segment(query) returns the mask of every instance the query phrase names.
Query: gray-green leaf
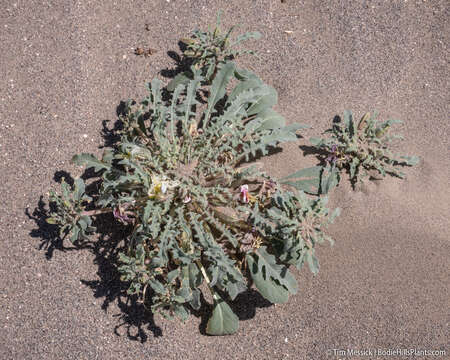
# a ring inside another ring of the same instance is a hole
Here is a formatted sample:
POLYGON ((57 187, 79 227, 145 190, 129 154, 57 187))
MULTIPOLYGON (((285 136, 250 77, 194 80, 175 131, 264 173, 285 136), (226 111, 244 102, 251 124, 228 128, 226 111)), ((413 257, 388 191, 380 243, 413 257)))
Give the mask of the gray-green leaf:
POLYGON ((298 287, 296 280, 289 271, 287 267, 277 264, 275 257, 267 252, 264 246, 258 249, 255 253, 247 254, 246 258, 252 278, 261 295, 273 303, 283 303, 287 302, 289 293, 296 294, 298 287))
POLYGON ((91 154, 85 153, 81 153, 83 154, 79 154, 72 157, 72 162, 77 165, 81 165, 79 166, 85 165, 87 169, 88 168, 94 167, 95 172, 105 169, 109 169, 109 165, 106 164, 99 160, 94 156, 91 154))
POLYGON ((234 73, 235 68, 235 64, 232 62, 226 62, 220 69, 217 73, 212 83, 211 88, 207 109, 205 112, 204 121, 204 126, 206 126, 209 121, 212 112, 214 108, 217 103, 225 94, 227 85, 234 73))
POLYGON ((214 302, 214 307, 212 315, 207 324, 206 333, 210 335, 227 335, 235 333, 238 329, 239 325, 239 319, 226 302, 216 293, 213 294, 214 302))

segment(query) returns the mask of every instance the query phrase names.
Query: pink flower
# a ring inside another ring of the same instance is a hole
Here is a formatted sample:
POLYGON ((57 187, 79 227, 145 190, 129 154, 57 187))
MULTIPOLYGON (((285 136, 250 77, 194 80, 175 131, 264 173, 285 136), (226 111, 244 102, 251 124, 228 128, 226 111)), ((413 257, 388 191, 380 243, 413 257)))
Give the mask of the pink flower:
POLYGON ((241 201, 244 203, 248 203, 249 201, 249 197, 248 186, 247 184, 240 186, 240 195, 241 201))
POLYGON ((184 202, 185 204, 190 202, 191 201, 191 197, 188 195, 187 194, 183 200, 183 204, 184 202))

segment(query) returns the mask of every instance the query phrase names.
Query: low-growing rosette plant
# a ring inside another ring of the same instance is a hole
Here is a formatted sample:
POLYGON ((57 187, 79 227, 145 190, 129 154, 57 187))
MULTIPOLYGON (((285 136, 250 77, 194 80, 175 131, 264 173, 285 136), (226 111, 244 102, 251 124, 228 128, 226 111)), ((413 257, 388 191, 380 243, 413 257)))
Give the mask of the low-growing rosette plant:
POLYGON ((201 309, 203 288, 211 293, 214 305, 205 331, 212 335, 232 334, 238 330, 238 318, 229 305, 240 294, 254 286, 264 298, 273 303, 285 303, 298 289, 297 282, 289 269, 291 265, 300 270, 305 263, 314 274, 320 269, 315 253, 317 243, 334 242, 324 231, 341 210, 328 210, 326 194, 340 182, 340 172, 347 170, 353 182, 368 176, 371 171, 403 177, 397 166, 417 164, 417 158, 394 155, 390 148, 391 141, 400 137, 389 133, 393 120, 378 123, 374 115, 366 114, 356 126, 351 112, 346 111, 342 121, 325 132, 329 137, 309 139, 318 150, 326 154, 322 160, 326 165, 300 169, 280 180, 267 174, 257 160, 282 143, 296 140, 298 131, 308 126, 300 124, 286 125, 285 119, 272 108, 278 101, 276 90, 250 71, 238 68, 232 60, 242 52, 234 47, 244 40, 260 37, 259 33, 247 33, 230 42, 232 28, 224 34, 219 33, 219 18, 216 29, 207 32, 195 31, 190 39, 182 40, 188 45, 184 55, 192 60, 190 70, 177 75, 165 88, 158 78, 148 84, 148 95, 139 103, 129 100, 121 120, 120 140, 104 152, 101 158, 85 153, 73 156, 72 162, 94 171, 98 180, 95 190, 87 195, 85 182, 80 178, 71 185, 62 180, 61 194, 50 191, 50 201, 55 207, 46 222, 59 225, 61 237, 68 237, 73 243, 83 243, 96 233, 94 217, 105 214, 126 228, 125 244, 117 265, 121 280, 129 284, 128 294, 139 296, 151 311, 170 318, 177 317, 184 321, 192 311, 201 309))
MULTIPOLYGON (((193 68, 200 71, 206 82, 210 83, 215 77, 220 66, 229 61, 235 60, 238 56, 246 54, 255 55, 254 50, 243 49, 239 47, 243 42, 253 39, 257 40, 261 38, 261 34, 257 31, 244 33, 237 36, 233 41, 231 35, 237 26, 233 26, 223 33, 220 27, 220 11, 217 16, 217 21, 214 30, 203 31, 198 29, 194 30, 189 38, 180 39, 186 48, 183 52, 183 57, 193 64, 193 68)), ((167 89, 173 91, 178 84, 187 84, 188 80, 193 78, 193 72, 189 70, 177 74, 172 81, 168 84, 167 89)))
POLYGON ((128 101, 121 138, 117 145, 105 151, 101 159, 86 153, 73 156, 73 162, 94 170, 101 180, 98 192, 87 197, 83 180, 77 179, 72 189, 64 182, 62 195, 51 194, 51 199, 58 207, 47 221, 60 225, 61 230, 75 242, 81 242, 94 232, 92 217, 110 212, 112 219, 127 226, 126 249, 120 256, 119 270, 122 280, 129 283, 129 294, 138 294, 153 312, 185 320, 192 311, 201 307, 201 288, 209 289, 214 301, 212 313, 207 325, 207 333, 213 335, 232 334, 238 330, 238 318, 228 304, 253 284, 263 297, 273 303, 285 303, 289 295, 297 293, 297 282, 288 268, 292 265, 299 269, 306 263, 314 274, 319 270, 315 251, 316 245, 325 241, 333 242, 323 231, 340 211, 331 212, 326 206, 327 198, 307 195, 317 193, 319 185, 318 173, 313 169, 305 169, 293 174, 298 180, 275 179, 265 172, 261 164, 253 161, 258 157, 267 155, 270 149, 282 143, 297 140, 297 131, 306 126, 299 124, 286 125, 285 119, 271 108, 277 103, 277 92, 251 72, 237 68, 234 62, 226 61, 219 64, 214 77, 210 82, 202 68, 192 67, 192 79, 177 85, 169 97, 163 95, 163 84, 155 78, 148 86, 148 96, 138 103, 128 101))
POLYGON ((404 179, 405 175, 398 167, 417 165, 419 158, 415 156, 405 156, 394 153, 391 147, 392 141, 404 139, 401 135, 391 134, 391 125, 403 123, 399 120, 389 120, 382 122, 376 121, 377 114, 366 113, 358 123, 354 120, 351 111, 344 111, 343 121, 334 122, 331 129, 325 130, 326 138, 310 138, 310 142, 320 151, 324 151, 328 155, 323 156, 324 163, 323 174, 329 174, 322 181, 322 193, 326 193, 340 181, 342 171, 348 171, 351 182, 355 185, 358 181, 363 182, 365 178, 378 174, 384 177, 388 174, 399 177, 404 179))

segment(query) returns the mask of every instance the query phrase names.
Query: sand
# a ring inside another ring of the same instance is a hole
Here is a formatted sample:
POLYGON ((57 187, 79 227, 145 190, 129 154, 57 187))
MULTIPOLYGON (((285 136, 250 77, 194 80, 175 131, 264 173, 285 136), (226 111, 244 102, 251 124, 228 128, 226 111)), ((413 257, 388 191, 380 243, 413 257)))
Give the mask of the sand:
MULTIPOLYGON (((449 190, 449 80, 448 75, 449 5, 447 1, 357 1, 347 2, 291 1, 205 1, 154 0, 54 1, 18 0, 4 4, 0 13, 0 114, 0 191, 2 195, 0 271, 0 350, 2 359, 341 359, 345 349, 381 351, 392 349, 443 350, 449 354, 449 190), (110 128, 117 118, 116 109, 120 101, 145 95, 145 83, 155 77, 168 81, 160 71, 176 68, 173 52, 179 52, 177 41, 195 27, 205 28, 214 21, 217 9, 222 8, 224 26, 241 23, 241 30, 259 30, 264 39, 250 45, 259 52, 260 58, 243 57, 239 63, 252 69, 279 92, 278 110, 290 121, 311 124, 300 141, 283 146, 283 151, 265 159, 268 171, 277 177, 317 161, 312 155, 304 157, 300 146, 307 144, 307 138, 326 129, 333 117, 350 108, 358 115, 377 109, 381 119, 397 118, 405 121, 398 129, 407 139, 397 147, 404 153, 420 156, 420 165, 407 169, 408 179, 387 178, 354 192, 345 181, 331 196, 331 205, 343 207, 342 215, 328 231, 337 244, 319 248, 320 273, 315 277, 306 269, 296 275, 301 290, 285 305, 270 306, 255 294, 239 300, 240 330, 236 335, 223 337, 204 336, 205 316, 191 317, 184 325, 147 314, 139 303, 128 302, 109 253, 111 240, 103 240, 96 246, 79 250, 53 242, 50 228, 42 222, 45 211, 39 201, 65 172, 78 177, 81 170, 68 162, 73 154, 83 152, 101 153, 103 120, 110 128), (133 55, 135 46, 157 48, 157 53, 149 57, 133 55)), ((354 355, 345 358, 383 358, 376 353, 359 357, 354 355)), ((414 358, 408 355, 389 358, 414 358)))

